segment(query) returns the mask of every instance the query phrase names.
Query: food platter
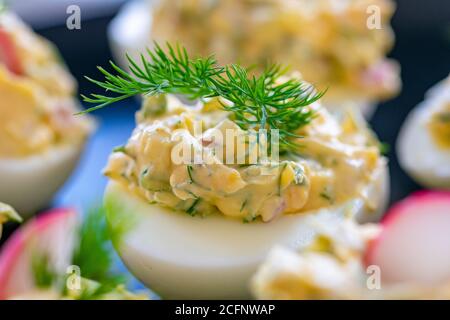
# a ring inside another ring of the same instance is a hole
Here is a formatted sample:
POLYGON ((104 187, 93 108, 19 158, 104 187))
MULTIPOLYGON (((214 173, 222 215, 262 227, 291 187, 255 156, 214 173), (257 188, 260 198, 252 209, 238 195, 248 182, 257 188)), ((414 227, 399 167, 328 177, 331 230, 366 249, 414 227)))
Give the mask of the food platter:
MULTIPOLYGON (((420 297, 421 287, 392 288, 377 295, 367 295, 356 286, 353 277, 365 271, 346 268, 356 261, 358 268, 367 267, 366 262, 388 263, 391 243, 408 253, 396 236, 386 237, 388 244, 380 240, 384 230, 394 229, 395 223, 383 222, 379 225, 361 227, 353 222, 377 222, 383 212, 387 212, 386 222, 393 212, 408 212, 419 221, 423 216, 415 212, 438 208, 432 222, 441 221, 444 227, 448 221, 440 216, 448 204, 446 193, 439 190, 447 187, 445 174, 435 177, 434 173, 446 173, 446 158, 432 155, 438 149, 415 150, 413 141, 406 153, 401 132, 408 114, 423 100, 422 106, 438 104, 448 98, 444 85, 426 95, 427 90, 449 74, 448 43, 441 35, 397 33, 397 42, 392 55, 402 66, 403 87, 399 96, 386 102, 351 101, 340 111, 325 103, 324 109, 316 103, 314 93, 309 93, 298 83, 303 79, 296 75, 283 78, 258 92, 273 106, 263 118, 253 108, 259 102, 249 94, 250 106, 238 99, 233 83, 244 71, 237 66, 223 78, 207 75, 203 78, 208 85, 193 83, 178 70, 183 59, 191 59, 169 45, 165 48, 141 41, 151 37, 151 16, 148 2, 136 1, 127 5, 108 27, 108 40, 117 65, 112 66, 119 75, 103 72, 107 81, 81 81, 85 108, 116 103, 114 107, 94 111, 99 127, 89 140, 79 165, 71 178, 49 206, 75 208, 88 221, 87 211, 104 200, 106 218, 112 242, 122 261, 116 260, 123 274, 130 270, 145 286, 158 292, 164 298, 276 298, 293 292, 288 288, 272 291, 272 285, 284 277, 302 280, 302 273, 292 276, 290 266, 296 266, 299 273, 311 263, 319 270, 325 265, 335 272, 334 279, 349 286, 348 296, 333 288, 334 295, 323 298, 373 298, 420 297), (251 163, 235 166, 185 165, 173 162, 173 156, 166 158, 164 135, 181 128, 193 147, 198 143, 212 150, 207 136, 223 128, 251 131, 252 115, 265 127, 280 130, 285 137, 302 132, 300 158, 292 152, 291 145, 282 140, 283 159, 259 177, 251 163), (159 77, 170 77, 160 70, 168 63, 177 76, 177 86, 170 87, 170 78, 161 92, 167 94, 164 101, 151 99, 154 94, 134 79, 133 75, 152 83, 139 67, 143 65, 159 77), (270 119, 282 116, 274 109, 286 107, 287 101, 305 108, 305 118, 291 118, 290 129, 283 123, 274 124, 270 119), (350 263, 342 266, 307 253, 322 237, 336 246, 331 252, 332 257, 350 263), (145 95, 143 100, 126 94, 120 99, 89 94, 103 88, 111 89, 111 83, 115 84, 111 91, 132 89, 145 95), (440 160, 437 170, 420 167, 428 180, 414 170, 414 161, 405 166, 405 160, 413 157, 440 160), (272 101, 270 90, 276 91, 279 84, 300 92, 297 96, 272 101), (208 93, 193 105, 181 96, 179 87, 192 95, 194 86, 208 93), (191 121, 199 118, 208 125, 200 140, 190 132, 191 121), (365 113, 375 137, 361 115, 354 115, 354 109, 373 109, 365 113), (402 202, 389 211, 384 208, 406 198, 407 210, 397 210, 402 202), (137 53, 148 50, 162 60, 141 58, 137 53), (430 188, 431 196, 411 195, 416 190, 430 188), (339 239, 342 234, 355 238, 355 242, 339 239), (120 66, 131 72, 132 77, 125 76, 120 66), (275 186, 278 192, 261 192, 275 186), (378 243, 379 251, 371 248, 370 243, 378 243), (270 237, 264 234, 264 227, 271 229, 270 237), (367 215, 366 208, 381 214, 367 215), (316 113, 314 118, 308 119, 308 111, 316 113), (330 212, 338 220, 328 220, 330 212), (181 217, 178 211, 185 211, 188 215, 181 217), (162 117, 159 109, 145 109, 162 106, 162 117), (159 151, 152 155, 147 149, 159 151), (430 156, 419 154, 425 150, 430 156), (177 238, 183 243, 171 242, 177 238), (307 100, 294 100, 305 96, 307 100), (244 114, 239 107, 247 108, 244 114)), ((253 82, 241 79, 239 92, 249 93, 253 82)), ((431 290, 426 286, 422 294, 432 297, 446 294, 444 290, 431 290)), ((420 233, 428 241, 436 241, 432 232, 420 233)), ((45 213, 35 221, 52 221, 45 213)), ((142 288, 142 284, 133 282, 129 289, 142 288)), ((8 271, 16 261, 6 259, 8 271)), ((398 263, 388 270, 396 276, 398 263)), ((273 81, 264 73, 262 83, 273 81)), ((416 139, 428 130, 416 131, 416 139)), ((87 73, 91 78, 96 75, 92 68, 87 73)), ((7 225, 6 236, 15 228, 7 225)), ((438 235, 439 223, 432 224, 438 235)), ((294 299, 309 297, 305 296, 290 295, 294 299)), ((436 266, 432 263, 425 266, 429 270, 436 266)), ((439 262, 444 266, 449 262, 444 259, 439 262)))

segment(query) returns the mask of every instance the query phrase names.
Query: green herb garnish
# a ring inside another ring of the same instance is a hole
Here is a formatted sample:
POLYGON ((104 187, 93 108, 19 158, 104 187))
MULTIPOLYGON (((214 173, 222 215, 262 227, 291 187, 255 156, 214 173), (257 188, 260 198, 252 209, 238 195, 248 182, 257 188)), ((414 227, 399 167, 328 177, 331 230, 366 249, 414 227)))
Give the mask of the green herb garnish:
POLYGON ((56 270, 48 254, 36 254, 32 257, 31 266, 35 286, 43 289, 52 288, 58 291, 62 296, 80 300, 96 299, 101 298, 109 293, 114 294, 127 293, 124 287, 125 277, 117 274, 112 271, 113 261, 113 254, 111 248, 109 233, 106 225, 104 208, 99 208, 90 211, 85 218, 83 223, 78 230, 78 244, 73 253, 72 259, 69 263, 78 267, 80 272, 81 287, 78 289, 71 289, 66 285, 69 277, 75 274, 66 274, 61 271, 56 270))
POLYGON ((391 147, 389 143, 384 142, 380 142, 379 145, 379 149, 381 154, 384 155, 388 155, 391 149, 391 147))
POLYGON ((162 94, 182 94, 193 100, 220 97, 230 101, 231 105, 223 105, 224 109, 231 112, 236 123, 244 130, 254 130, 267 129, 270 136, 270 129, 275 129, 279 131, 280 151, 298 146, 291 141, 292 138, 302 138, 295 132, 300 128, 309 123, 314 116, 314 111, 304 108, 322 97, 324 93, 315 93, 312 87, 305 85, 302 81, 292 78, 280 83, 276 81, 288 70, 276 65, 269 66, 260 76, 250 76, 246 68, 238 65, 219 66, 214 56, 194 59, 190 58, 185 48, 178 46, 174 47, 168 44, 166 52, 155 42, 155 48, 147 51, 148 57, 141 55, 139 63, 127 55, 131 73, 126 72, 115 64, 110 62, 115 74, 109 72, 101 67, 97 67, 104 76, 104 82, 85 77, 90 81, 107 91, 117 95, 109 96, 94 93, 89 96, 82 96, 85 102, 97 105, 82 112, 90 112, 136 95, 155 96, 162 94))
POLYGON ((56 272, 52 269, 49 257, 46 255, 34 255, 32 258, 32 265, 31 267, 33 275, 35 285, 39 288, 48 288, 52 286, 58 280, 58 276, 56 272))
POLYGON ((5 0, 0 0, 0 14, 2 14, 2 13, 7 11, 8 7, 8 5, 5 0))
POLYGON ((242 204, 240 210, 240 212, 242 212, 246 206, 248 201, 248 199, 245 199, 242 204))
POLYGON ((124 146, 116 146, 118 147, 114 147, 113 150, 114 153, 126 153, 126 147, 124 146))
POLYGON ((245 224, 253 222, 258 218, 255 215, 251 214, 249 215, 248 216, 243 218, 243 223, 245 224))
POLYGON ((114 286, 123 281, 123 278, 111 272, 111 268, 113 264, 113 258, 109 234, 105 219, 105 214, 103 208, 90 209, 79 231, 79 244, 74 253, 73 260, 73 264, 80 267, 82 277, 94 280, 104 285, 114 286))
POLYGON ((191 165, 187 165, 187 170, 189 178, 190 179, 189 184, 191 184, 195 183, 193 177, 193 170, 194 170, 192 166, 191 165))
POLYGON ((194 216, 196 211, 195 212, 196 207, 201 200, 200 198, 195 198, 197 199, 194 199, 192 204, 186 211, 190 216, 194 216))

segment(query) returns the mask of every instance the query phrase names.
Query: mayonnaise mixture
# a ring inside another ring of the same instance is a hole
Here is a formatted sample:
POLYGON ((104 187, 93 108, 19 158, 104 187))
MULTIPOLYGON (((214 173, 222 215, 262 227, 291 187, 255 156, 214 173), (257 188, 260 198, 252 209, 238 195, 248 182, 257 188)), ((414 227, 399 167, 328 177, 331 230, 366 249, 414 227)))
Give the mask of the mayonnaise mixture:
POLYGON ((384 57, 391 48, 395 37, 389 23, 395 8, 394 3, 390 0, 216 0, 166 0, 159 3, 153 15, 152 37, 161 44, 166 41, 182 43, 193 54, 204 56, 215 54, 221 64, 238 62, 244 65, 263 65, 268 62, 282 61, 293 68, 301 70, 305 79, 319 87, 331 87, 324 100, 332 102, 348 98, 374 101, 391 97, 398 92, 400 86, 399 71, 396 63, 384 57), (368 13, 368 7, 375 10, 368 13))
POLYGON ((13 14, 3 11, 0 15, 0 97, 0 113, 2 121, 0 128, 0 157, 9 158, 23 157, 43 152, 52 146, 64 143, 74 144, 81 143, 92 129, 93 125, 92 121, 86 117, 76 117, 72 115, 78 111, 79 107, 74 97, 76 93, 76 83, 61 61, 57 51, 52 44, 37 35, 13 14))
POLYGON ((281 214, 300 213, 341 204, 353 198, 363 198, 369 211, 378 209, 378 204, 368 192, 368 187, 374 182, 377 172, 386 165, 385 160, 380 154, 377 141, 361 119, 349 112, 338 119, 333 118, 318 103, 310 106, 317 113, 313 121, 296 132, 304 138, 294 141, 299 146, 293 151, 281 153, 279 160, 263 163, 252 163, 245 160, 239 163, 225 163, 224 159, 234 159, 234 151, 240 148, 239 143, 246 144, 245 140, 234 140, 236 148, 227 148, 228 140, 222 141, 218 148, 224 150, 223 158, 216 153, 218 141, 210 142, 216 132, 222 133, 229 129, 238 134, 247 134, 233 120, 232 115, 222 110, 216 98, 190 107, 173 96, 160 96, 146 99, 137 117, 137 127, 126 145, 115 150, 104 172, 110 178, 122 184, 148 202, 187 212, 192 215, 217 212, 249 222, 259 217, 264 221, 269 221, 281 214), (175 158, 180 150, 196 150, 202 152, 207 160, 200 164, 192 163, 179 163, 175 158), (201 122, 201 134, 195 133, 195 125, 201 122))

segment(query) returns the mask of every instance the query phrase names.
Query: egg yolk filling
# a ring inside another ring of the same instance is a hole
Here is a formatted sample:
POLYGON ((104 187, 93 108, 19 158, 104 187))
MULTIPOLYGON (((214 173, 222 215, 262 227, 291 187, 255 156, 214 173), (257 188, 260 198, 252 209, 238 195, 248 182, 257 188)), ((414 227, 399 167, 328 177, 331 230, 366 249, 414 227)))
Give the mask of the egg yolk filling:
POLYGON ((386 99, 397 93, 400 86, 399 71, 396 63, 385 58, 393 43, 394 36, 389 23, 395 8, 391 0, 344 0, 340 1, 324 0, 257 0, 226 0, 213 1, 197 0, 167 0, 160 3, 155 9, 152 31, 152 37, 160 43, 167 41, 183 43, 190 52, 204 56, 214 53, 221 65, 238 61, 245 66, 258 65, 263 66, 268 62, 283 61, 294 69, 302 70, 303 77, 313 84, 331 88, 324 99, 340 99, 347 96, 374 99, 386 99), (368 8, 376 8, 374 12, 368 13, 368 8))
POLYGON ((77 117, 72 116, 80 109, 74 97, 76 90, 76 83, 61 62, 56 50, 53 45, 37 35, 15 16, 8 12, 1 12, 0 17, 0 111, 2 118, 2 124, 0 128, 0 157, 7 158, 23 157, 43 152, 52 146, 63 143, 78 143, 84 140, 87 135, 92 129, 93 123, 87 116, 77 117))
POLYGON ((442 149, 446 150, 450 150, 450 102, 444 106, 444 108, 433 115, 431 119, 428 123, 428 129, 432 136, 435 143, 442 149))
POLYGON ((297 140, 298 148, 282 152, 276 160, 249 162, 253 149, 248 140, 238 139, 218 141, 210 138, 216 133, 235 132, 237 137, 248 133, 236 124, 231 114, 222 110, 217 99, 199 103, 195 106, 186 105, 174 96, 147 97, 141 110, 137 115, 137 126, 126 145, 116 148, 110 157, 104 172, 109 178, 123 185, 146 201, 194 215, 199 214, 204 215, 216 212, 248 222, 260 218, 264 221, 269 221, 281 214, 299 213, 341 204, 355 197, 365 198, 365 188, 373 182, 373 173, 383 163, 376 140, 363 122, 350 113, 337 120, 321 108, 317 108, 317 114, 312 122, 298 131, 303 138, 297 140), (178 150, 195 150, 203 155, 204 161, 200 163, 193 162, 181 163, 177 160, 178 150), (244 158, 238 160, 235 154, 237 149, 246 150, 244 158), (201 123, 200 135, 195 128, 195 123, 201 123), (217 151, 224 150, 220 156, 217 151))

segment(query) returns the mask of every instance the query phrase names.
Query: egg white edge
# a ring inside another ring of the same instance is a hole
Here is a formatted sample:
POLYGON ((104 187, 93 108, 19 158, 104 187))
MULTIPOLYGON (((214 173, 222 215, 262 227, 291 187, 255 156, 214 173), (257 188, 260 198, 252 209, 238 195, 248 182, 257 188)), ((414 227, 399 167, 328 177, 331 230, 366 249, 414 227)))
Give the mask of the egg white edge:
POLYGON ((72 145, 67 144, 54 146, 42 153, 23 158, 0 158, 0 201, 8 204, 15 208, 24 219, 30 216, 37 210, 42 209, 51 202, 51 200, 54 195, 71 174, 78 162, 84 148, 84 142, 72 145))

